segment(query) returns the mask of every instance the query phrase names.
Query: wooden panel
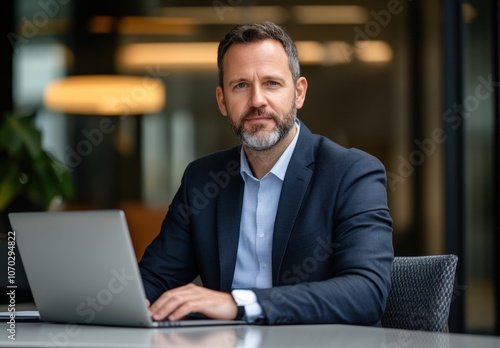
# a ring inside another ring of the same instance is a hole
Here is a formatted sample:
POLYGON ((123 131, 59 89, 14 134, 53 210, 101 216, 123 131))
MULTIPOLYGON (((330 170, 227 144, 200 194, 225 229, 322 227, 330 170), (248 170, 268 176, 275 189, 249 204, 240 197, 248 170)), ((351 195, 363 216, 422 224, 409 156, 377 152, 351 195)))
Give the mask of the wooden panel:
POLYGON ((159 233, 162 223, 168 209, 167 207, 150 205, 140 202, 127 201, 119 203, 119 208, 123 210, 126 216, 132 241, 138 262, 141 258, 146 248, 159 233))

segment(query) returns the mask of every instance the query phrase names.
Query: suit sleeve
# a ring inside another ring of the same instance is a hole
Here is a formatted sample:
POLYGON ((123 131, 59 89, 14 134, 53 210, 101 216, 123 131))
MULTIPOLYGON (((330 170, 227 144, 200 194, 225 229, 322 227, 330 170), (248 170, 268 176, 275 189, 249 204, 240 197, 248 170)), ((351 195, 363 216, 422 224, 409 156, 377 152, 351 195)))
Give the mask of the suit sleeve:
POLYGON ((192 209, 187 197, 188 186, 187 179, 190 169, 189 165, 184 174, 181 185, 173 200, 168 212, 162 224, 160 233, 146 249, 144 254, 139 264, 141 274, 147 299, 153 302, 165 291, 184 285, 192 281, 198 275, 198 271, 195 261, 195 253, 191 234, 189 226, 192 209))
POLYGON ((254 289, 268 324, 304 323, 336 323, 362 325, 380 325, 390 287, 390 274, 393 258, 392 233, 392 222, 387 206, 386 175, 384 167, 376 158, 367 155, 360 157, 345 170, 340 182, 333 214, 334 218, 331 234, 331 256, 328 260, 332 276, 325 280, 299 283, 292 285, 277 286, 269 289, 254 289))

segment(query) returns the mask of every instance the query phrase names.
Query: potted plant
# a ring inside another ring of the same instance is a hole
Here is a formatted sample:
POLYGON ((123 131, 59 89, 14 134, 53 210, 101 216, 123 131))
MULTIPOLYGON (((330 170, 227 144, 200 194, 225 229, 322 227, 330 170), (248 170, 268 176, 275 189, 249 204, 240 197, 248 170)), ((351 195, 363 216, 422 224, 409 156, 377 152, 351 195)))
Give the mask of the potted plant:
POLYGON ((20 202, 36 207, 26 210, 48 210, 55 199, 70 200, 73 196, 73 187, 70 175, 60 163, 54 160, 53 156, 42 148, 42 135, 35 125, 35 114, 23 117, 12 115, 6 115, 0 125, 0 212, 4 213, 10 210, 20 202))

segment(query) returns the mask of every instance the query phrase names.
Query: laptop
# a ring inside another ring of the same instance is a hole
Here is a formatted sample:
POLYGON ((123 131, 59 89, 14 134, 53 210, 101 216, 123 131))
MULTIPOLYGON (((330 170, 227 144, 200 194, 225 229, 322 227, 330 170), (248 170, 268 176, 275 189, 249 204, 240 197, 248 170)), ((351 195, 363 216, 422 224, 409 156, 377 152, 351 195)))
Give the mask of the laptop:
POLYGON ((85 324, 143 327, 166 327, 244 324, 244 321, 231 320, 191 319, 176 321, 153 321, 148 312, 145 294, 137 262, 130 237, 124 213, 120 210, 103 210, 97 211, 41 212, 10 213, 9 217, 16 239, 19 253, 23 263, 36 306, 42 321, 85 324))

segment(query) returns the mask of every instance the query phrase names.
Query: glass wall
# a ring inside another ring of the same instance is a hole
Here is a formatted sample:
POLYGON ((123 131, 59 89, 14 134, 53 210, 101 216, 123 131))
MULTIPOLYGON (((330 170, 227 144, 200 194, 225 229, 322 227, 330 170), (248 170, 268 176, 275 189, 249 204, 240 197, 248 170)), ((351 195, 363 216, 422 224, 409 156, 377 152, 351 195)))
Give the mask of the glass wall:
POLYGON ((498 44, 493 42, 492 1, 468 1, 464 6, 464 98, 462 106, 464 121, 464 144, 466 212, 466 221, 465 240, 467 288, 465 292, 466 296, 466 327, 469 332, 493 333, 496 322, 495 316, 494 277, 494 232, 494 214, 495 186, 494 167, 495 163, 494 138, 495 119, 494 106, 494 92, 493 65, 499 62, 493 62, 493 51, 498 44))

